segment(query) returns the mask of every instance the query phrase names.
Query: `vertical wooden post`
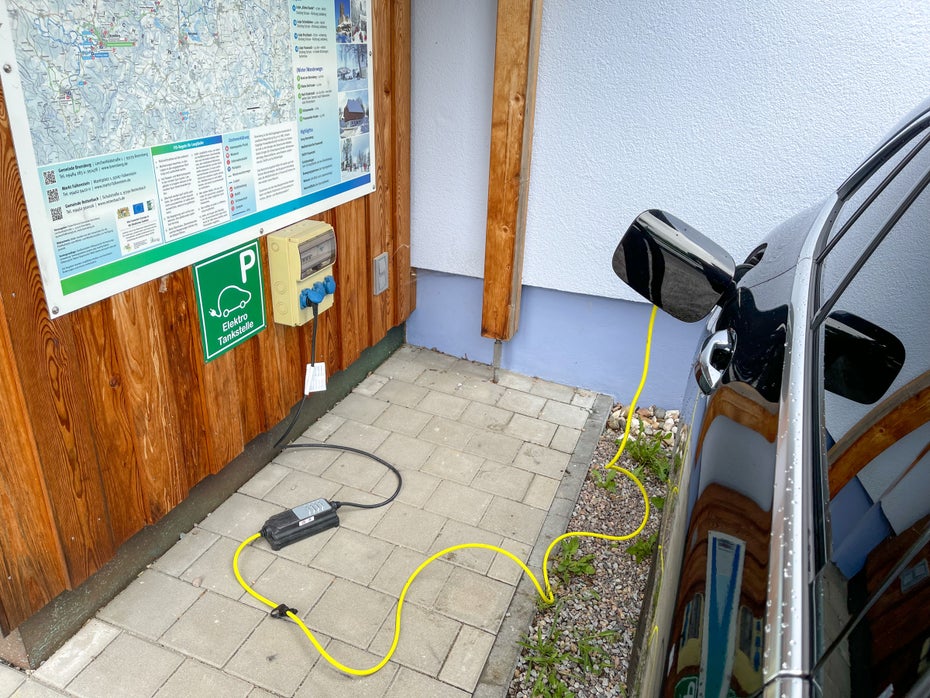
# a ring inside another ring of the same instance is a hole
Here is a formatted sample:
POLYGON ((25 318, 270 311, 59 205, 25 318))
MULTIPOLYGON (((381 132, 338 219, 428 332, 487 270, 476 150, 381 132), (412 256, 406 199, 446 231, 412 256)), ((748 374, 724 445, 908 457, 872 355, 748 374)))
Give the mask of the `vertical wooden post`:
POLYGON ((482 322, 482 335, 498 340, 510 340, 516 332, 519 319, 528 186, 530 169, 536 82, 542 9, 542 0, 498 0, 496 44, 491 135, 482 322))

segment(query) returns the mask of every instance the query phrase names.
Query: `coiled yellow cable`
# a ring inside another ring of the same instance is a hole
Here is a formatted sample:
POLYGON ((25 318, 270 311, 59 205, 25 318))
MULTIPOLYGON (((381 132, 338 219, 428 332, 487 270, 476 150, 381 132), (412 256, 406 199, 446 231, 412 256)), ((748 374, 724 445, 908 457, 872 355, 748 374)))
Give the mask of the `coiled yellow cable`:
MULTIPOLYGON (((629 408, 624 434, 615 456, 605 467, 622 473, 633 481, 641 493, 644 503, 644 514, 641 522, 634 532, 624 535, 615 535, 593 532, 568 532, 554 539, 545 552, 542 568, 544 585, 540 585, 539 580, 524 562, 510 552, 497 546, 479 543, 469 543, 452 546, 435 553, 418 566, 405 583, 397 602, 393 640, 389 650, 380 662, 366 669, 357 669, 344 665, 326 651, 300 617, 290 610, 286 610, 286 616, 298 625, 324 659, 337 669, 347 674, 358 676, 367 676, 375 673, 385 666, 394 653, 399 641, 403 603, 410 586, 419 574, 432 562, 448 554, 464 549, 486 549, 502 554, 514 561, 532 581, 541 599, 546 603, 554 603, 554 596, 548 575, 548 559, 553 549, 562 541, 571 537, 589 537, 612 541, 624 541, 634 538, 642 532, 648 521, 650 506, 648 495, 642 483, 633 473, 617 464, 628 440, 633 413, 647 378, 654 322, 657 308, 653 305, 648 326, 643 368, 640 382, 629 408)), ((256 532, 240 544, 233 557, 233 571, 241 586, 254 598, 273 609, 280 606, 258 593, 245 581, 240 572, 238 563, 240 555, 247 546, 262 535, 256 532)))

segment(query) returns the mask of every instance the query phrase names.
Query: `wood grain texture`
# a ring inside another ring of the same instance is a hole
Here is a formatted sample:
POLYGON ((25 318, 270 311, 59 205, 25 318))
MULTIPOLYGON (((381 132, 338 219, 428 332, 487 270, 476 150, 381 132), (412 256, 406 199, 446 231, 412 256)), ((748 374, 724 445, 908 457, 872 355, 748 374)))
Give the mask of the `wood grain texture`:
MULTIPOLYGON (((270 300, 265 300, 268 328, 208 364, 204 360, 192 274, 189 267, 53 320, 48 314, 5 108, 0 95, 0 224, 5 254, 0 257, 0 395, 8 409, 0 418, 0 628, 9 631, 59 593, 79 583, 110 559, 118 546, 176 506, 196 484, 237 457, 251 439, 279 424, 301 397, 305 365, 310 359, 312 325, 296 328, 274 325, 270 300)), ((326 361, 329 376, 348 367, 364 350, 381 340, 389 328, 406 320, 415 305, 409 265, 409 186, 410 1, 374 0, 372 14, 377 36, 374 41, 376 93, 373 141, 377 150, 378 192, 314 216, 335 226, 338 243, 336 303, 318 320, 317 359, 326 361), (372 301, 371 259, 384 250, 389 253, 392 292, 372 301)), ((267 248, 261 239, 262 259, 267 284, 267 248)))
POLYGON ((482 318, 482 336, 509 341, 517 331, 521 296, 527 196, 529 187, 535 94, 542 7, 542 0, 499 0, 498 9, 492 114, 482 318))
POLYGON ((52 322, 49 317, 21 186, 20 173, 14 151, 6 106, 0 86, 0 211, 0 235, 3 241, 3 253, 0 257, 0 290, 5 300, 5 317, 10 335, 10 350, 14 355, 23 392, 27 396, 26 407, 43 467, 42 475, 53 507, 53 515, 67 562, 69 583, 78 584, 112 555, 114 544, 105 515, 104 497, 89 425, 85 419, 87 386, 75 361, 70 318, 52 322))
POLYGON ((41 464, 28 417, 25 398, 15 364, 5 309, 0 302, 0 391, 5 407, 0 412, 0 514, 2 521, 0 528, 0 628, 4 635, 35 610, 51 600, 69 582, 66 564, 52 516, 51 505, 41 472, 41 464))
POLYGON ((391 5, 393 12, 392 38, 393 104, 392 124, 393 136, 393 188, 394 196, 393 251, 391 268, 393 275, 391 280, 394 297, 392 327, 401 324, 416 308, 416 281, 411 268, 410 232, 410 117, 411 83, 411 7, 410 0, 395 0, 391 5))
POLYGON ((342 363, 348 365, 357 359, 363 348, 369 346, 369 324, 367 316, 371 292, 367 268, 368 235, 367 230, 367 202, 363 199, 357 199, 336 208, 335 224, 338 252, 334 270, 337 286, 334 307, 338 313, 341 333, 342 363))
POLYGON ((390 125, 393 121, 393 52, 392 9, 388 4, 373 5, 373 50, 372 73, 369 77, 374 83, 375 132, 374 139, 376 158, 375 174, 377 190, 368 197, 368 274, 374 283, 373 262, 376 257, 386 252, 388 260, 388 290, 370 297, 369 330, 371 336, 383 336, 393 325, 393 294, 389 291, 397 281, 396 274, 392 273, 393 245, 393 214, 394 198, 392 176, 394 165, 393 140, 390 125))
POLYGON ((896 391, 870 411, 843 435, 828 452, 829 469, 828 473, 830 497, 834 497, 864 467, 877 456, 902 438, 930 420, 930 372, 921 375, 896 391))
POLYGON ((112 298, 73 312, 76 355, 87 384, 88 417, 102 482, 113 540, 116 545, 121 544, 146 524, 139 470, 139 459, 133 434, 134 427, 130 419, 131 403, 125 387, 116 334, 112 298))

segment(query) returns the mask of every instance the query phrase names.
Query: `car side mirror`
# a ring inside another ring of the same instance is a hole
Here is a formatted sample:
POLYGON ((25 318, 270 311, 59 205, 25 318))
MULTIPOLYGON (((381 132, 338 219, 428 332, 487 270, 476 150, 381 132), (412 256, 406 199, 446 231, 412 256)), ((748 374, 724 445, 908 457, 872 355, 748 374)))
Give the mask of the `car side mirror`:
POLYGON ((891 386, 902 368, 905 358, 904 344, 892 333, 860 317, 845 311, 834 311, 828 315, 824 323, 824 390, 862 404, 872 404, 879 400, 891 386))
POLYGON ((735 288, 734 277, 736 270, 734 260, 724 249, 677 218, 663 211, 652 209, 640 214, 622 237, 614 253, 612 263, 616 275, 643 297, 672 316, 685 322, 695 322, 707 316, 715 306, 726 300, 735 288))

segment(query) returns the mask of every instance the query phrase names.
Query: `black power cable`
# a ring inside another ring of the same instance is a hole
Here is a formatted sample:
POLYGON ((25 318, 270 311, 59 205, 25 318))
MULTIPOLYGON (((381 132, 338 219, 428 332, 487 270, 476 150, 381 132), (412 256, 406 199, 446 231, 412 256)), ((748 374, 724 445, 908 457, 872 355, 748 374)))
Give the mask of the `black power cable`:
MULTIPOLYGON (((344 506, 366 509, 371 509, 384 506, 396 498, 402 487, 402 476, 398 469, 387 461, 369 452, 354 447, 320 443, 293 443, 282 446, 286 449, 307 448, 328 449, 337 450, 354 453, 371 459, 388 468, 397 477, 397 486, 394 492, 386 499, 380 502, 368 504, 353 502, 331 502, 332 508, 337 509, 344 506)), ((308 394, 305 392, 292 419, 282 435, 272 447, 276 449, 289 437, 298 419, 308 394)), ((313 325, 311 339, 311 352, 310 363, 311 367, 315 365, 316 343, 318 320, 318 303, 311 303, 313 314, 313 325)))

